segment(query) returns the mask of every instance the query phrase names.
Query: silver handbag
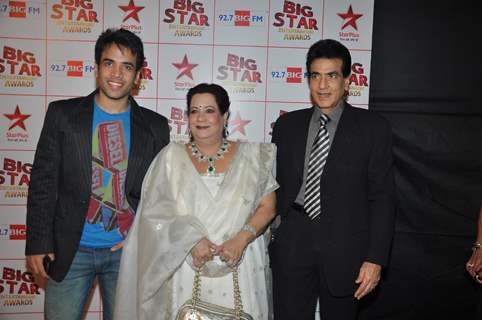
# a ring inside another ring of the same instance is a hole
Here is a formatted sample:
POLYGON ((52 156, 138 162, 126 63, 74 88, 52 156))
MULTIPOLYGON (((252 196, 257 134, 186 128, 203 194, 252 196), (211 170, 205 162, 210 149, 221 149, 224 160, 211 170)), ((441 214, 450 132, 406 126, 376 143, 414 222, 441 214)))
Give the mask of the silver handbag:
POLYGON ((234 309, 205 302, 200 300, 201 292, 201 281, 200 270, 197 270, 195 274, 193 288, 192 299, 187 300, 180 308, 176 316, 176 320, 253 320, 252 316, 247 313, 243 312, 237 269, 234 269, 232 273, 233 277, 234 299, 234 309))

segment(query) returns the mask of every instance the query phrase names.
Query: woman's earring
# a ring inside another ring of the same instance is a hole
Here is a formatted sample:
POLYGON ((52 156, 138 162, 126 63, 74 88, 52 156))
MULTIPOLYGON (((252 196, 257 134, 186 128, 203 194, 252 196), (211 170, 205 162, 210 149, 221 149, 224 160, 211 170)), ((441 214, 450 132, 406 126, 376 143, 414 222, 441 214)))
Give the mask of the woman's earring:
POLYGON ((224 136, 226 139, 229 135, 228 126, 227 121, 224 125, 224 136))

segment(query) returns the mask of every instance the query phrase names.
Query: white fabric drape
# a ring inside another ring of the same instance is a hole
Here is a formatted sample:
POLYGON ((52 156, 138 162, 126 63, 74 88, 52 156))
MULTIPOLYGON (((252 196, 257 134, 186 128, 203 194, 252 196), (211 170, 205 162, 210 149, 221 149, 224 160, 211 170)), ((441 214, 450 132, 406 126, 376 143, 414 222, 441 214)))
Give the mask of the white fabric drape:
MULTIPOLYGON (((275 155, 275 146, 267 143, 238 143, 236 152, 215 196, 212 195, 193 165, 184 145, 171 143, 160 152, 151 165, 143 183, 141 200, 134 223, 127 238, 123 251, 118 283, 115 316, 116 320, 172 319, 185 296, 189 297, 193 279, 187 266, 191 259, 190 250, 203 236, 219 245, 236 234, 254 212, 262 198, 278 187, 272 173, 275 155), (175 279, 185 279, 191 283, 191 287, 183 289, 187 294, 179 294, 177 286, 173 286, 173 275, 179 271, 186 276, 177 275, 175 279)), ((246 311, 252 305, 249 291, 256 285, 247 266, 267 268, 266 247, 263 236, 250 244, 240 265, 240 283, 246 311)), ((206 264, 202 275, 232 282, 227 266, 217 259, 206 264)), ((232 308, 232 296, 227 298, 227 306, 232 308)), ((258 303, 267 304, 265 296, 258 303)))

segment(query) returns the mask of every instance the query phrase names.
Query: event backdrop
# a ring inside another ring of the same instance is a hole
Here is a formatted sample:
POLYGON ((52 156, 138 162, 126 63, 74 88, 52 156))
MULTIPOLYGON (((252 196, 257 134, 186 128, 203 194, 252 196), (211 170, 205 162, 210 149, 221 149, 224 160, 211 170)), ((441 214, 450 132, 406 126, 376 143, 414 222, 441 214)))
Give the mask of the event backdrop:
MULTIPOLYGON (((359 107, 368 108, 374 0, 245 0, 241 1, 231 0, 104 0, 11 1, 0 0, 0 257, 0 319, 43 319, 43 289, 39 288, 25 267, 24 254, 26 200, 33 158, 47 107, 51 101, 86 95, 95 89, 94 66, 94 44, 100 33, 110 27, 122 27, 139 35, 144 40, 146 61, 142 69, 142 82, 134 95, 140 104, 169 118, 172 140, 185 139, 187 128, 185 98, 188 89, 200 82, 214 82, 222 85, 228 90, 232 101, 229 125, 230 139, 246 141, 270 141, 272 125, 280 114, 310 106, 305 64, 305 57, 308 47, 318 39, 331 38, 342 42, 350 49, 353 59, 349 102, 359 107)), ((86 319, 100 319, 101 303, 96 289, 92 298, 86 319)))

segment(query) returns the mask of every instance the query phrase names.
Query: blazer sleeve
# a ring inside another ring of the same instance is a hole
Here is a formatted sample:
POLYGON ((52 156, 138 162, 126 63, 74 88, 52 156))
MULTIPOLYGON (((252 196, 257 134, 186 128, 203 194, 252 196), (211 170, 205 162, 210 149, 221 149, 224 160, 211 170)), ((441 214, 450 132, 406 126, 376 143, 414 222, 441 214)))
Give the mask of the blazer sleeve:
POLYGON ((54 102, 49 105, 46 115, 41 133, 37 146, 32 169, 27 202, 26 241, 25 255, 40 254, 54 252, 54 232, 53 227, 56 209, 56 202, 58 190, 58 180, 60 167, 61 139, 61 135, 59 129, 60 105, 54 102))
POLYGON ((371 126, 372 131, 371 134, 373 141, 371 153, 368 165, 368 200, 370 219, 370 234, 369 245, 367 255, 367 261, 386 266, 388 262, 390 249, 394 230, 395 212, 395 191, 393 171, 392 142, 392 135, 390 127, 387 121, 381 117, 377 117, 380 121, 371 126))

